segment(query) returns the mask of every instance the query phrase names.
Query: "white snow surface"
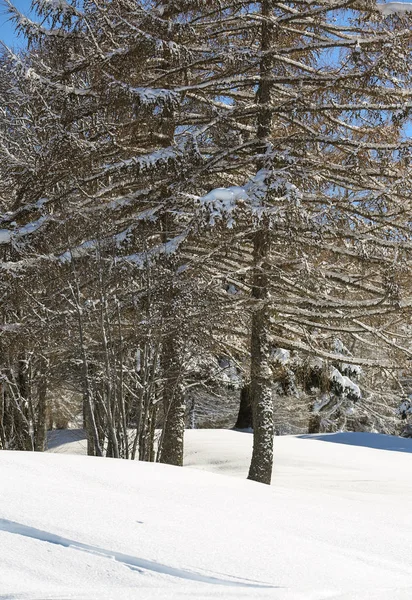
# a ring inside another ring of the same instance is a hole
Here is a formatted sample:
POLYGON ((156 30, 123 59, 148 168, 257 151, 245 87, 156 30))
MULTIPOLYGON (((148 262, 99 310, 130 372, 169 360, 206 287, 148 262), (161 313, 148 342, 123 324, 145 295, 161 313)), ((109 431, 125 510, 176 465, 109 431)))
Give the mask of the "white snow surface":
POLYGON ((0 596, 1 600, 137 599, 142 600, 213 599, 334 600, 409 600, 412 596, 412 441, 373 434, 345 434, 275 438, 276 460, 272 487, 245 480, 252 447, 252 434, 222 430, 191 430, 186 432, 186 468, 73 455, 68 452, 85 452, 82 441, 68 443, 71 437, 81 437, 81 431, 52 433, 50 453, 0 452, 0 596))

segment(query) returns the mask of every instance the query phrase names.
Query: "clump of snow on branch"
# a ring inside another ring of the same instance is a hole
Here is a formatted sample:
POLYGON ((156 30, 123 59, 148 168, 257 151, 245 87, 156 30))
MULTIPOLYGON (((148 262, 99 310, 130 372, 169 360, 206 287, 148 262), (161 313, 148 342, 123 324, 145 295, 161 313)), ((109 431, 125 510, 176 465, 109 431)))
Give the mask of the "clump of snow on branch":
POLYGON ((239 186, 232 186, 227 188, 217 188, 213 190, 201 199, 202 204, 207 208, 209 215, 209 221, 211 225, 215 224, 216 220, 224 220, 229 228, 233 227, 234 223, 234 212, 240 201, 244 203, 249 200, 249 198, 245 187, 239 186))
POLYGON ((273 359, 274 361, 284 365, 289 363, 291 358, 291 356, 290 351, 282 348, 278 348, 274 351, 273 355, 273 359))
POLYGON ((162 88, 136 87, 131 86, 116 80, 109 76, 111 80, 110 86, 123 91, 130 95, 138 98, 140 104, 149 106, 157 103, 164 104, 170 103, 175 104, 178 99, 178 95, 175 91, 162 88))
POLYGON ((234 186, 215 188, 200 199, 200 204, 207 212, 209 219, 209 224, 213 226, 219 220, 225 222, 228 228, 232 228, 235 223, 235 214, 238 209, 243 209, 259 220, 264 215, 274 215, 280 208, 272 205, 265 205, 265 199, 271 194, 282 199, 291 201, 299 206, 301 194, 296 186, 287 181, 283 174, 265 168, 260 170, 243 186, 234 186))
POLYGON ((36 73, 34 69, 30 67, 30 68, 27 69, 25 73, 25 78, 28 80, 33 80, 31 81, 39 80, 40 78, 38 74, 36 73))
POLYGON ((409 398, 402 401, 400 405, 397 410, 397 414, 403 418, 404 420, 408 416, 412 414, 412 410, 411 397, 410 395, 409 398))
POLYGON ((331 367, 331 379, 338 387, 343 395, 355 399, 361 399, 361 392, 359 386, 355 383, 348 377, 341 374, 339 370, 334 367, 331 367))

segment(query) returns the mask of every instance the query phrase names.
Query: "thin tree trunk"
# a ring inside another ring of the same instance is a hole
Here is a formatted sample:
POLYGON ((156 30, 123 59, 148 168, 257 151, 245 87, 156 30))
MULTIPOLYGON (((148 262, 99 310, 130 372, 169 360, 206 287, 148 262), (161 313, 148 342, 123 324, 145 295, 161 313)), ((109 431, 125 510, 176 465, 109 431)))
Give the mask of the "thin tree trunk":
POLYGON ((4 385, 0 384, 0 449, 5 450, 7 449, 6 431, 5 422, 5 417, 6 411, 5 404, 6 406, 5 392, 4 385))
MULTIPOLYGON (((78 323, 80 348, 82 362, 83 374, 84 396, 83 396, 86 406, 86 414, 87 450, 88 455, 94 455, 102 457, 103 453, 100 441, 94 413, 93 398, 90 384, 89 371, 89 367, 84 336, 83 318, 82 309, 80 302, 80 291, 76 274, 72 266, 75 286, 74 290, 72 287, 72 293, 76 310, 78 323)), ((73 266, 73 256, 72 258, 72 264, 73 266)))
MULTIPOLYGON (((268 363, 270 344, 268 337, 270 325, 268 305, 269 290, 268 265, 268 260, 270 249, 270 232, 268 219, 263 219, 261 228, 254 236, 254 266, 252 295, 258 303, 258 307, 254 312, 252 317, 251 348, 251 395, 253 411, 254 437, 252 458, 248 478, 269 485, 271 481, 273 462, 274 412, 273 406, 271 369, 268 363)), ((274 39, 274 25, 270 20, 273 10, 273 0, 263 0, 261 4, 262 23, 261 28, 261 47, 262 57, 260 65, 260 81, 257 93, 257 102, 259 106, 257 136, 261 143, 259 147, 260 154, 264 155, 271 134, 272 116, 270 105, 271 95, 272 58, 270 52, 272 48, 274 39)), ((258 166, 262 169, 265 165, 262 160, 258 166)))
POLYGON ((154 404, 151 411, 150 424, 150 435, 149 454, 148 458, 149 462, 154 462, 156 457, 155 448, 156 421, 158 405, 154 404))
POLYGON ((35 451, 42 452, 46 450, 47 440, 47 361, 43 358, 41 359, 39 380, 37 388, 38 401, 37 414, 37 419, 35 433, 34 447, 35 451))
POLYGON ((119 336, 118 367, 118 393, 117 393, 121 417, 121 437, 123 444, 123 455, 125 459, 129 459, 129 445, 127 423, 125 402, 123 380, 123 348, 124 344, 121 321, 120 303, 117 300, 117 320, 119 336))
POLYGON ((266 484, 270 484, 273 464, 274 413, 272 391, 272 373, 268 360, 270 349, 269 330, 270 326, 268 304, 268 278, 266 266, 264 260, 269 250, 269 235, 267 231, 263 230, 259 237, 255 237, 254 252, 255 266, 254 283, 252 294, 261 305, 254 313, 252 317, 251 350, 251 382, 250 387, 253 411, 253 453, 248 478, 266 484))
POLYGON ((106 324, 106 319, 108 319, 107 310, 107 299, 104 290, 104 284, 101 257, 99 251, 99 272, 100 294, 100 322, 103 351, 105 370, 105 380, 103 384, 102 395, 102 406, 105 413, 109 441, 108 448, 110 452, 109 456, 116 458, 120 457, 118 440, 116 431, 115 404, 113 396, 112 373, 110 366, 109 348, 106 324))
POLYGON ((15 401, 15 411, 17 427, 16 428, 18 434, 19 442, 18 449, 29 451, 34 451, 33 421, 29 415, 29 410, 30 392, 27 374, 24 367, 26 360, 24 352, 19 358, 17 364, 17 377, 15 377, 14 369, 10 371, 14 379, 17 395, 13 392, 13 397, 15 401))

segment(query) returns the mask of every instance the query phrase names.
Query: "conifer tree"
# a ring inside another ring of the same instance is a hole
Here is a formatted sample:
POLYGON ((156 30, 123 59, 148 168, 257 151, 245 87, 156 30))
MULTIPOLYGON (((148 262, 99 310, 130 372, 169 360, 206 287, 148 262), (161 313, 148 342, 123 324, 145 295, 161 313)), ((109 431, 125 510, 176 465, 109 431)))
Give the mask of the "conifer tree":
POLYGON ((113 456, 136 456, 153 459, 153 433, 161 404, 164 426, 159 459, 182 465, 186 383, 200 378, 201 368, 186 356, 221 352, 249 354, 251 404, 253 408, 254 448, 249 477, 268 484, 271 480, 274 426, 273 383, 278 371, 273 358, 280 347, 308 356, 362 365, 391 364, 409 352, 392 331, 393 314, 404 319, 411 307, 407 286, 409 264, 410 143, 401 136, 410 111, 410 20, 407 14, 380 9, 375 1, 303 0, 299 2, 231 2, 179 0, 151 4, 126 0, 51 3, 40 0, 33 2, 43 25, 25 18, 9 3, 10 14, 31 45, 25 55, 10 53, 1 70, 2 83, 12 77, 20 99, 18 105, 3 83, 1 92, 8 110, 1 114, 2 204, 10 214, 2 217, 1 242, 14 266, 34 270, 42 290, 46 264, 64 284, 58 308, 61 322, 77 323, 78 342, 71 359, 81 361, 92 451, 99 454, 103 446, 113 456), (362 341, 361 347, 385 345, 385 357, 339 355, 330 350, 330 338, 340 333, 362 341), (140 391, 124 387, 138 355, 146 357, 131 377, 140 391), (128 414, 136 427, 135 445, 128 452, 128 414), (27 246, 14 244, 23 237, 29 241, 27 246), (125 330, 132 333, 125 344, 125 330))

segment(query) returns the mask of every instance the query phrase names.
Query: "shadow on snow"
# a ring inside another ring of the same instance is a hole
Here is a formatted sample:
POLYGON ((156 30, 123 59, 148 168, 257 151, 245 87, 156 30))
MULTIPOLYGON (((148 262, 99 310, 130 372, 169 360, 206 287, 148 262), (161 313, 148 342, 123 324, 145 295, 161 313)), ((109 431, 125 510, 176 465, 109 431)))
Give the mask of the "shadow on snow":
POLYGON ((109 551, 104 549, 68 539, 42 530, 20 524, 20 523, 0 518, 0 531, 4 531, 10 533, 34 539, 40 541, 90 553, 102 557, 113 559, 123 564, 130 569, 142 573, 145 571, 150 571, 186 580, 210 584, 228 586, 236 586, 252 588, 269 588, 273 589, 276 586, 258 583, 248 583, 244 581, 224 579, 217 577, 208 576, 188 570, 171 567, 157 562, 135 557, 114 551, 109 551))
POLYGON ((54 449, 65 445, 70 443, 77 442, 86 442, 87 439, 85 431, 82 429, 57 429, 48 431, 47 436, 47 445, 48 449, 54 449))
POLYGON ((321 441, 369 448, 407 453, 412 453, 412 439, 404 438, 381 434, 366 432, 338 432, 340 433, 322 434, 310 434, 296 436, 300 439, 316 440, 321 441))

